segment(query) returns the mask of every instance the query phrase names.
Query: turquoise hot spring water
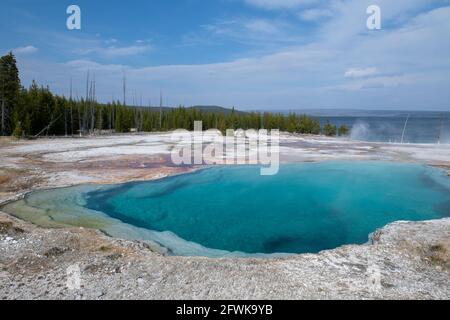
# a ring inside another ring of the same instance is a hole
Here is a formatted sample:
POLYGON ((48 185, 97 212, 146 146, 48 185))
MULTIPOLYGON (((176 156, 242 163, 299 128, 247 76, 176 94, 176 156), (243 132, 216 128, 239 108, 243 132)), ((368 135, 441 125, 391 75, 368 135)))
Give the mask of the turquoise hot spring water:
POLYGON ((383 162, 320 162, 282 165, 278 174, 274 176, 261 176, 258 166, 214 167, 155 181, 129 183, 110 186, 81 186, 37 192, 30 195, 20 202, 11 204, 3 208, 8 212, 18 212, 29 217, 34 214, 35 220, 96 227, 113 236, 135 239, 152 240, 176 255, 239 256, 275 254, 314 253, 348 244, 362 244, 367 242, 369 234, 389 223, 400 220, 422 220, 437 219, 450 216, 450 180, 445 171, 424 165, 383 162))

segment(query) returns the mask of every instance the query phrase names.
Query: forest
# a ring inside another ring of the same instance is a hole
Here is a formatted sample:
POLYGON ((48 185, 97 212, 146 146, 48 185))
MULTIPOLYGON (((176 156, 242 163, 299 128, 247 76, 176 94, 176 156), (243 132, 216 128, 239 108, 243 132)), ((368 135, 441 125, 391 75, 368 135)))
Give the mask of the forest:
POLYGON ((328 122, 322 128, 318 119, 305 115, 292 113, 285 115, 280 113, 260 112, 240 112, 233 108, 228 112, 192 107, 163 108, 161 103, 159 107, 128 106, 125 100, 106 103, 98 103, 96 97, 96 85, 94 80, 90 80, 88 75, 86 82, 86 95, 82 98, 64 97, 53 94, 48 87, 39 86, 34 80, 28 89, 22 86, 15 56, 11 53, 0 58, 0 101, 1 105, 0 124, 0 135, 5 136, 12 135, 19 138, 49 136, 78 136, 136 132, 157 132, 178 129, 194 130, 194 121, 203 121, 203 130, 218 129, 224 132, 228 129, 276 129, 293 133, 334 136, 346 136, 349 132, 348 127, 344 125, 339 128, 328 122))

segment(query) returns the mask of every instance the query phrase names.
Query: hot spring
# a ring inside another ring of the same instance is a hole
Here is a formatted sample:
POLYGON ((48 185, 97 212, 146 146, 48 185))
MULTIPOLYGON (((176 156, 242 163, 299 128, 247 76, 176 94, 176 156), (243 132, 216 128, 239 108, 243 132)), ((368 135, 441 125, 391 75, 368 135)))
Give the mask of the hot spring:
POLYGON ((148 182, 138 182, 109 186, 80 186, 32 193, 23 200, 8 205, 2 210, 44 226, 71 225, 97 228, 112 236, 130 239, 151 240, 175 255, 197 255, 217 257, 231 255, 240 256, 272 254, 314 253, 348 244, 362 244, 368 242, 368 235, 377 229, 397 220, 422 220, 437 219, 450 216, 450 180, 444 171, 423 165, 376 162, 322 162, 317 163, 282 165, 277 176, 261 176, 259 167, 248 166, 214 167, 191 173, 148 182))

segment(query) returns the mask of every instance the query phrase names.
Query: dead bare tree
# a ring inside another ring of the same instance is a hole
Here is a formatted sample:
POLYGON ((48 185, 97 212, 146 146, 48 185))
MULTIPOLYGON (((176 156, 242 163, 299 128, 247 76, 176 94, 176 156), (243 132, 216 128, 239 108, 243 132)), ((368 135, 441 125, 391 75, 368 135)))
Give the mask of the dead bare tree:
POLYGON ((88 108, 89 100, 90 89, 89 86, 90 75, 90 71, 88 69, 87 73, 86 82, 86 92, 84 104, 83 109, 83 113, 81 116, 80 111, 80 107, 78 108, 79 112, 79 123, 80 137, 82 136, 87 126, 87 114, 86 109, 88 108))
POLYGON ((114 108, 115 102, 114 93, 112 96, 112 102, 110 107, 109 118, 109 128, 110 132, 112 132, 114 116, 114 108))
POLYGON ((5 131, 6 115, 6 110, 4 98, 4 96, 2 93, 1 112, 1 135, 3 136, 5 135, 5 131))
POLYGON ((69 136, 68 135, 67 130, 67 107, 66 105, 62 106, 64 107, 64 121, 65 137, 69 136))
POLYGON ((90 133, 93 134, 94 134, 95 124, 95 102, 96 98, 95 97, 96 93, 95 92, 96 88, 95 75, 94 73, 93 80, 91 83, 91 88, 90 107, 90 116, 91 120, 90 133))
MULTIPOLYGON (((101 135, 101 132, 103 128, 103 118, 102 114, 103 108, 99 108, 98 111, 99 111, 98 118, 98 129, 101 135)), ((94 83, 94 96, 95 106, 97 105, 96 92, 95 81, 94 83)), ((94 117, 95 115, 96 109, 95 111, 94 109, 94 117)))
POLYGON ((124 71, 123 76, 123 106, 126 106, 126 76, 124 71))
POLYGON ((162 91, 160 91, 160 102, 159 119, 159 129, 162 129, 162 112, 163 100, 162 91))
POLYGON ((405 134, 407 128, 408 122, 410 118, 410 114, 408 114, 408 115, 405 122, 402 134, 401 140, 401 144, 405 143, 404 142, 405 134))
MULTIPOLYGON (((79 130, 79 134, 81 138, 82 135, 82 120, 81 111, 81 107, 80 105, 77 109, 78 110, 78 114, 79 130)), ((77 96, 77 101, 79 100, 77 96)))
POLYGON ((70 107, 70 122, 71 132, 71 136, 73 136, 73 102, 72 98, 73 88, 72 77, 70 80, 70 101, 69 99, 70 107))
POLYGON ((56 119, 52 119, 48 125, 44 128, 37 134, 33 137, 35 138, 39 137, 43 132, 46 132, 46 136, 48 136, 49 129, 50 129, 52 125, 58 121, 62 116, 62 114, 60 114, 56 119))

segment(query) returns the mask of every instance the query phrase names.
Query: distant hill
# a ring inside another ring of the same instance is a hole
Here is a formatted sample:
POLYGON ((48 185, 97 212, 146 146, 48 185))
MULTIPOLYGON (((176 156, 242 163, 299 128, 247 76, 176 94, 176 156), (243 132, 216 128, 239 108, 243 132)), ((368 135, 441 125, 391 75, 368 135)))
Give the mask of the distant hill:
MULTIPOLYGON (((218 106, 192 106, 190 107, 185 108, 188 109, 196 109, 202 112, 208 113, 229 114, 233 111, 232 110, 231 108, 226 108, 218 106)), ((143 108, 149 109, 153 111, 158 111, 159 113, 160 107, 145 107, 143 108)), ((164 111, 169 111, 176 108, 172 107, 162 107, 163 112, 164 111)), ((238 114, 245 114, 246 112, 236 110, 234 111, 238 114)))
MULTIPOLYGON (((203 112, 229 114, 233 111, 232 110, 231 108, 226 108, 218 106, 191 106, 193 107, 189 107, 189 109, 196 109, 203 112)), ((235 112, 239 114, 244 114, 246 113, 235 109, 235 112)))

